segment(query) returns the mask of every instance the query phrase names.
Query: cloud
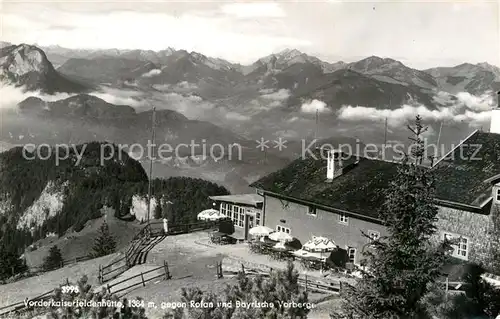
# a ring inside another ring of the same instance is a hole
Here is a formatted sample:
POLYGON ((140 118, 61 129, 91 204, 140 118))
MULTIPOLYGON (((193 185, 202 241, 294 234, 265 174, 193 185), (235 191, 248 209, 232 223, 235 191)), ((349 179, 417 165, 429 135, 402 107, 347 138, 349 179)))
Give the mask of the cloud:
POLYGON ((152 87, 157 90, 160 91, 169 91, 167 90, 171 89, 171 85, 167 84, 153 84, 152 87))
POLYGON ((153 76, 161 74, 162 71, 159 69, 153 69, 148 72, 143 74, 142 77, 147 77, 145 78, 153 77, 153 76))
POLYGON ((16 108, 17 104, 29 97, 37 97, 49 102, 67 98, 75 94, 57 93, 53 95, 49 95, 42 93, 39 91, 25 91, 25 88, 21 87, 14 87, 16 86, 0 83, 0 109, 12 109, 16 108))
POLYGON ((487 93, 481 96, 475 96, 467 92, 461 92, 457 94, 457 96, 459 102, 464 104, 468 109, 475 111, 485 111, 490 110, 493 105, 493 98, 491 94, 487 93))
MULTIPOLYGON (((43 46, 56 45, 73 49, 87 49, 104 48, 161 50, 167 47, 171 47, 193 51, 242 63, 250 63, 265 55, 275 52, 285 47, 297 47, 301 50, 313 44, 307 36, 297 37, 290 31, 290 27, 276 19, 245 19, 249 17, 276 17, 284 16, 279 4, 266 3, 245 4, 235 3, 215 8, 211 11, 195 10, 179 13, 172 9, 166 9, 154 11, 126 10, 115 8, 111 11, 84 12, 85 10, 67 10, 45 2, 38 11, 12 4, 2 17, 3 31, 2 38, 13 43, 37 43, 43 46), (38 15, 41 10, 45 14, 45 18, 38 15)), ((126 4, 116 3, 117 8, 126 4)))
POLYGON ((261 94, 261 98, 271 100, 275 100, 282 101, 288 99, 290 96, 290 91, 286 89, 280 89, 279 91, 273 92, 263 91, 266 93, 262 95, 261 94))
MULTIPOLYGON (((16 108, 17 104, 29 97, 37 97, 47 102, 51 102, 68 98, 75 95, 75 93, 70 94, 66 93, 58 93, 51 95, 45 94, 38 91, 25 91, 25 88, 0 83, 0 109, 12 109, 16 108)), ((101 87, 102 91, 88 93, 102 99, 109 103, 117 105, 128 105, 133 107, 142 106, 145 102, 141 97, 142 93, 140 92, 129 90, 124 90, 101 87)))
POLYGON ((243 121, 247 121, 251 119, 251 117, 246 115, 241 114, 236 112, 229 112, 225 114, 226 119, 230 120, 243 121))
POLYGON ((154 105, 159 109, 169 109, 174 110, 181 113, 187 117, 191 119, 197 119, 206 118, 211 116, 214 109, 215 109, 215 105, 209 102, 204 100, 200 97, 196 95, 185 95, 172 92, 166 93, 156 94, 151 102, 154 105))
POLYGON ((286 13, 278 3, 272 2, 261 2, 259 3, 236 3, 228 4, 221 6, 221 12, 227 15, 234 16, 238 18, 281 18, 286 17, 286 13))
POLYGON ((439 101, 443 105, 433 111, 424 105, 403 105, 399 108, 394 110, 386 109, 377 109, 361 106, 354 107, 349 105, 344 106, 339 110, 337 114, 340 119, 348 121, 373 121, 380 122, 387 119, 390 126, 395 127, 403 125, 414 118, 419 114, 424 120, 431 121, 450 121, 458 123, 467 123, 471 126, 475 127, 480 126, 488 122, 491 116, 490 107, 491 109, 491 96, 485 95, 478 97, 466 92, 461 92, 454 96, 448 93, 440 92, 434 98, 435 101, 439 101))
POLYGON ((199 88, 198 87, 196 84, 187 82, 188 81, 182 81, 176 85, 179 89, 183 89, 192 90, 199 88))
POLYGON ((143 93, 138 91, 117 89, 106 87, 101 87, 102 92, 93 92, 88 95, 92 95, 102 99, 109 103, 117 105, 126 105, 134 107, 142 106, 147 102, 141 98, 143 93))
POLYGON ((324 113, 329 112, 329 110, 325 102, 315 99, 313 100, 302 104, 301 109, 302 112, 307 113, 316 113, 317 110, 320 113, 324 113))

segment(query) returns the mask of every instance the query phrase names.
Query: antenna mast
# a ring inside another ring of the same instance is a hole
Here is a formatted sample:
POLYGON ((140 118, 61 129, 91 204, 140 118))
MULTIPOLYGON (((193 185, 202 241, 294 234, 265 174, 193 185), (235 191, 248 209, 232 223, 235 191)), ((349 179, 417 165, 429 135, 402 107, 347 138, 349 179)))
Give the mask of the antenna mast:
MULTIPOLYGON (((436 148, 437 146, 436 152, 434 156, 434 159, 438 159, 441 155, 440 150, 441 150, 440 143, 441 136, 443 124, 443 120, 442 122, 441 120, 440 127, 438 135, 437 142, 436 148)), ((433 166, 433 160, 431 163, 431 166, 433 166)))
POLYGON ((317 143, 318 133, 319 117, 319 111, 320 110, 316 109, 315 122, 316 127, 315 128, 314 139, 315 149, 317 149, 317 143))
POLYGON ((386 116, 385 120, 384 131, 384 146, 383 144, 384 150, 386 149, 387 139, 388 122, 388 118, 386 116))
MULTIPOLYGON (((153 156, 153 151, 151 151, 150 158, 149 176, 148 185, 148 191, 147 210, 148 208, 147 217, 147 221, 149 225, 150 220, 151 200, 152 187, 153 169, 153 160, 154 154, 153 156)), ((152 112, 152 141, 151 145, 154 145, 155 137, 155 107, 153 107, 152 112)))

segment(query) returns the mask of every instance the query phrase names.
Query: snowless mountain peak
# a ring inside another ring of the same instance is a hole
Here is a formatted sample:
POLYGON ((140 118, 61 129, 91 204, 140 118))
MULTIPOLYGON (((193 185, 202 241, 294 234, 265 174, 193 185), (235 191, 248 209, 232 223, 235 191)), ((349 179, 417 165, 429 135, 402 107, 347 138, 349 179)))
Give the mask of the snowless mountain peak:
POLYGON ((286 49, 276 54, 281 57, 286 58, 292 59, 298 56, 306 55, 300 51, 296 49, 286 49))
POLYGON ((0 73, 4 74, 8 73, 17 77, 25 75, 31 72, 42 73, 46 73, 51 71, 52 67, 45 54, 42 50, 35 46, 26 44, 25 43, 15 46, 11 46, 3 48, 0 57, 0 73))

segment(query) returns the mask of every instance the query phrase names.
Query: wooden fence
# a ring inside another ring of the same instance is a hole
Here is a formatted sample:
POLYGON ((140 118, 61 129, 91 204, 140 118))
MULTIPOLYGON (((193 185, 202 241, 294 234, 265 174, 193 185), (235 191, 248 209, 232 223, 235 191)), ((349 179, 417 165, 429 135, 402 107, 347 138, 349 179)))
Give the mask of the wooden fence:
POLYGON ((146 283, 159 278, 163 278, 163 280, 168 280, 172 278, 169 268, 168 263, 164 260, 164 265, 141 273, 124 279, 115 283, 106 285, 106 290, 111 294, 117 294, 124 291, 136 286, 143 285, 141 286, 146 286, 146 283), (130 281, 140 277, 141 280, 139 282, 133 283, 125 287, 120 288, 115 290, 112 288, 117 286, 130 281), (162 273, 145 279, 145 275, 158 271, 160 269, 162 273))
MULTIPOLYGON (((0 317, 6 316, 10 313, 18 312, 27 309, 25 302, 26 301, 22 301, 17 303, 16 303, 5 306, 0 308, 0 317)), ((51 299, 55 290, 51 290, 34 298, 29 299, 29 301, 41 301, 51 299)))
MULTIPOLYGON (((340 280, 326 280, 319 278, 313 277, 306 275, 300 275, 298 279, 298 284, 304 287, 306 291, 313 290, 322 292, 339 294, 342 290, 343 282, 340 280)), ((217 277, 221 279, 224 275, 224 273, 232 275, 236 275, 237 273, 242 272, 246 275, 250 276, 254 276, 258 275, 266 277, 270 277, 273 270, 271 267, 268 272, 260 269, 251 269, 245 268, 245 266, 242 262, 240 271, 234 271, 222 270, 222 262, 218 262, 216 266, 217 272, 217 277)))
MULTIPOLYGON (((105 266, 99 266, 99 270, 98 279, 101 284, 115 278, 133 266, 134 266, 139 254, 147 248, 151 248, 157 239, 157 237, 183 234, 198 231, 210 229, 218 226, 218 222, 202 222, 190 224, 175 225, 169 226, 166 234, 163 227, 163 222, 150 222, 136 234, 125 252, 125 256, 105 266)), ((168 265, 165 261, 164 265, 146 272, 133 276, 111 285, 106 286, 109 292, 118 293, 138 285, 143 285, 152 280, 162 277, 167 279, 171 279, 168 265), (120 289, 113 291, 112 288, 118 285, 141 276, 141 281, 120 289), (145 279, 143 276, 163 268, 164 273, 150 278, 145 279)), ((5 306, 0 308, 0 316, 3 316, 13 311, 17 312, 25 308, 25 303, 24 301, 5 306)), ((91 259, 94 257, 87 255, 64 260, 60 267, 91 259)), ((43 300, 51 298, 54 291, 53 290, 28 300, 33 301, 43 300)), ((33 267, 35 273, 44 271, 41 267, 33 267)))
POLYGON ((203 222, 188 224, 172 225, 168 227, 168 232, 165 232, 162 220, 161 222, 155 221, 157 222, 150 222, 139 231, 133 238, 125 252, 125 256, 105 266, 100 266, 99 269, 98 279, 101 284, 115 278, 139 262, 143 253, 148 251, 154 247, 158 242, 157 238, 167 236, 177 235, 215 228, 218 226, 218 222, 203 222))
MULTIPOLYGON (((107 284, 106 289, 109 293, 113 294, 117 294, 125 291, 137 286, 146 286, 146 283, 156 279, 161 278, 164 280, 168 280, 172 278, 170 273, 169 266, 165 260, 163 265, 158 267, 127 278, 112 284, 107 284), (112 288, 125 283, 131 281, 140 277, 141 279, 140 281, 115 290, 112 288), (161 273, 148 278, 144 276, 154 272, 161 270, 161 273)), ((16 303, 6 306, 0 308, 0 317, 13 313, 20 314, 18 313, 24 310, 26 310, 30 307, 26 307, 25 301, 16 303)), ((29 299, 29 301, 38 301, 49 300, 54 297, 55 288, 45 293, 34 298, 29 299)))

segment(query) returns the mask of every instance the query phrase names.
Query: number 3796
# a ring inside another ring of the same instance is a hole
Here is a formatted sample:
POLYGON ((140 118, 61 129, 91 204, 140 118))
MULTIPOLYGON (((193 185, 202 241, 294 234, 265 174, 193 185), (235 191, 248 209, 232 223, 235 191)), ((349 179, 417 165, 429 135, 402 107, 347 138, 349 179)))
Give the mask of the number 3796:
POLYGON ((71 285, 61 286, 62 293, 79 293, 80 291, 78 286, 71 285))

